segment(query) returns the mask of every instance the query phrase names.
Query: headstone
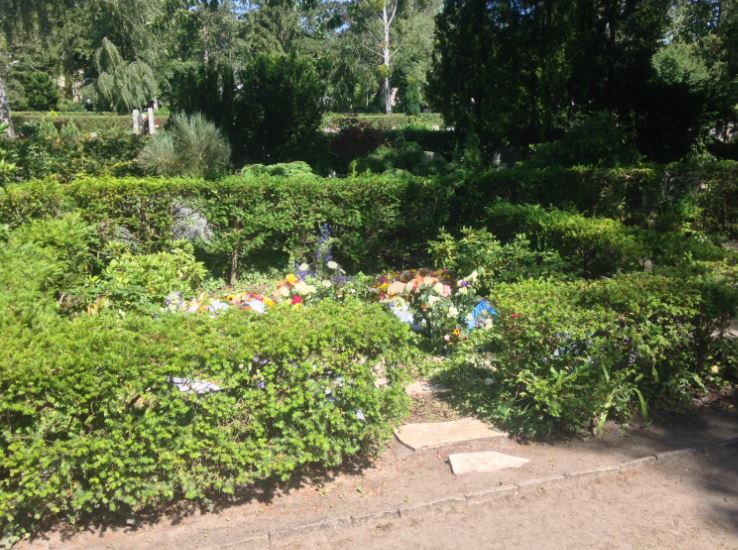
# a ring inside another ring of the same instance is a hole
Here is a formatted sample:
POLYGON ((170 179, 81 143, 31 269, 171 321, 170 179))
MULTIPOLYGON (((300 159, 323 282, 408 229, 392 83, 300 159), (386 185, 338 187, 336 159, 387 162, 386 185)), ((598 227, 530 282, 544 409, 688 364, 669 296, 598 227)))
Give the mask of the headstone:
POLYGON ((151 135, 155 134, 156 130, 155 125, 155 118, 154 111, 153 107, 149 107, 148 110, 148 124, 149 134, 151 135))
POLYGON ((133 134, 136 135, 140 135, 141 131, 140 124, 140 112, 138 109, 134 109, 132 113, 133 134))
POLYGON ((509 468, 519 468, 530 461, 528 459, 504 454, 492 451, 486 452, 465 453, 449 454, 449 460, 453 474, 458 475, 469 473, 487 473, 509 468))

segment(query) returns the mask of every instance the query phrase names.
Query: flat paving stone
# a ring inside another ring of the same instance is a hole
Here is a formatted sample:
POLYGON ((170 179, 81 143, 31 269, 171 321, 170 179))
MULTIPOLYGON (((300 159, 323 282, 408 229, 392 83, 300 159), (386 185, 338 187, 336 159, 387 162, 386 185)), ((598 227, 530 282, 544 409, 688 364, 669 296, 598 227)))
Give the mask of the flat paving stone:
POLYGON ((529 459, 513 456, 491 451, 486 452, 462 453, 448 455, 452 471, 455 475, 459 475, 469 473, 487 473, 509 468, 518 468, 529 462, 529 459))
POLYGON ((479 420, 471 418, 464 418, 459 420, 445 422, 408 424, 395 429, 394 433, 400 442, 414 450, 439 447, 467 441, 497 437, 507 437, 507 433, 494 430, 479 420))
POLYGON ((409 384, 406 388, 406 392, 409 396, 422 395, 427 395, 441 393, 448 391, 447 389, 439 385, 430 383, 425 381, 419 381, 409 384))

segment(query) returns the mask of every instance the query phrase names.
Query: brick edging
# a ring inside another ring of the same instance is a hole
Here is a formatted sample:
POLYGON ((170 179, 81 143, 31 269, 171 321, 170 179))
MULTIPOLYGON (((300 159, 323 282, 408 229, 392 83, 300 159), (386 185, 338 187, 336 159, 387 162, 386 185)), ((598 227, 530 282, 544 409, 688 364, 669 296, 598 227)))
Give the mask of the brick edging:
POLYGON ((276 530, 238 540, 218 547, 223 548, 230 547, 269 548, 273 542, 282 541, 327 528, 334 530, 339 527, 363 526, 371 522, 421 516, 429 512, 457 510, 464 507, 487 502, 502 497, 514 495, 524 491, 534 490, 546 485, 564 483, 570 480, 578 480, 627 471, 651 463, 660 462, 675 458, 738 445, 738 437, 719 444, 706 447, 690 447, 656 453, 624 462, 613 466, 607 466, 532 479, 461 494, 455 494, 426 501, 394 507, 371 513, 337 517, 329 517, 288 528, 276 530))

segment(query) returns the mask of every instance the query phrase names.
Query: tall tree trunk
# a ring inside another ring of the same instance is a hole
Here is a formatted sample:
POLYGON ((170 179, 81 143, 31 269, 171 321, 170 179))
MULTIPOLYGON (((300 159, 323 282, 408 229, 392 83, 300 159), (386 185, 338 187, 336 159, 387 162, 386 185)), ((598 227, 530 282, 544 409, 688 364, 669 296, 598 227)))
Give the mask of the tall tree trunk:
POLYGON ((387 2, 383 7, 382 18, 384 34, 382 48, 383 60, 385 73, 382 84, 382 89, 385 105, 385 114, 388 115, 392 114, 392 91, 389 77, 391 60, 390 39, 390 29, 394 16, 394 12, 390 15, 387 8, 387 2))
POLYGON ((6 133, 11 139, 16 137, 11 117, 10 109, 7 97, 6 87, 4 79, 0 75, 0 123, 7 124, 8 127, 6 133))

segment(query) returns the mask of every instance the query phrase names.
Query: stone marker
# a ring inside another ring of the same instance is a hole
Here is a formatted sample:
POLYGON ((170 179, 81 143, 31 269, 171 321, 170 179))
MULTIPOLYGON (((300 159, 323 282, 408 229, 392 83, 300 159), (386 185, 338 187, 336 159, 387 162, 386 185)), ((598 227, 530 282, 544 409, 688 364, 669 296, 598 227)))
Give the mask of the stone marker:
POLYGON ((486 473, 508 468, 518 468, 529 462, 529 459, 513 456, 491 451, 486 452, 462 453, 448 455, 452 471, 454 475, 459 475, 467 473, 486 473))
POLYGON ((446 422, 409 424, 397 428, 394 432, 400 442, 414 450, 439 447, 456 443, 480 439, 507 436, 504 432, 495 431, 479 420, 471 418, 465 418, 458 420, 446 422))
POLYGON ((132 111, 132 115, 133 135, 140 135, 141 131, 140 126, 140 112, 137 108, 132 111))

